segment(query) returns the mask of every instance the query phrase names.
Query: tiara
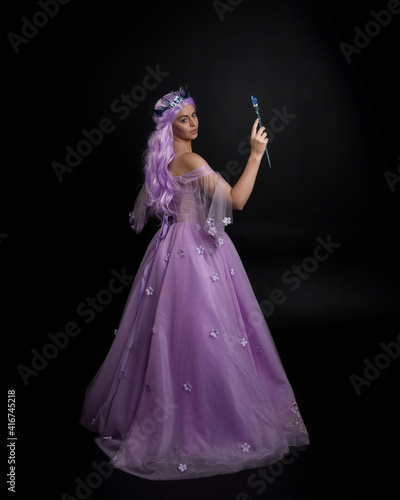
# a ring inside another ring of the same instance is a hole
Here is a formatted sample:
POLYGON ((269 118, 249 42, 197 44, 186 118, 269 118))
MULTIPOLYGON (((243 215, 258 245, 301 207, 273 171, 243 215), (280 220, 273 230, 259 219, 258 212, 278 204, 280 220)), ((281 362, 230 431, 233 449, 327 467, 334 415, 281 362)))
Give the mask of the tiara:
POLYGON ((175 92, 171 91, 173 98, 172 100, 167 99, 164 97, 161 98, 161 104, 160 108, 152 110, 152 115, 158 117, 162 116, 164 112, 171 108, 175 107, 187 99, 190 98, 190 94, 187 88, 180 86, 179 92, 175 92))

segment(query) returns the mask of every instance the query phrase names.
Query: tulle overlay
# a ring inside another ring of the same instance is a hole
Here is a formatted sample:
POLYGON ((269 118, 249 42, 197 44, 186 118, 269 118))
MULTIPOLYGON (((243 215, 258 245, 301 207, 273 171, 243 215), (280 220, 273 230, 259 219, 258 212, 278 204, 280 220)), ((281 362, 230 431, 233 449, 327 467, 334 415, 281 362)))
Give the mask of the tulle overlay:
POLYGON ((206 164, 187 175, 173 178, 175 208, 173 216, 165 216, 162 226, 149 245, 134 281, 109 353, 86 393, 81 421, 84 426, 99 433, 96 442, 109 457, 114 466, 135 475, 154 480, 182 479, 208 476, 267 465, 282 458, 289 451, 289 447, 309 444, 308 435, 270 333, 237 252, 224 227, 232 221, 228 184, 206 164))

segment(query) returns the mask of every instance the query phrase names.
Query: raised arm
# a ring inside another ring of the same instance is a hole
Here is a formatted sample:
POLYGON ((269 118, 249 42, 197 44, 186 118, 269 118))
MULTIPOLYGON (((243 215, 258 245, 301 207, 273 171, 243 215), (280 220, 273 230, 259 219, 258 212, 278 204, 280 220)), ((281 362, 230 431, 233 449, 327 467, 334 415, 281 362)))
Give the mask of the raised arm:
POLYGON ((252 128, 250 141, 251 147, 251 152, 245 168, 239 179, 231 189, 232 207, 237 210, 242 210, 247 202, 253 190, 256 178, 263 155, 267 146, 268 140, 267 135, 265 131, 265 127, 261 127, 257 132, 258 117, 254 123, 252 128))
MULTIPOLYGON (((233 209, 242 210, 247 202, 252 192, 261 161, 266 149, 268 141, 267 135, 265 131, 265 127, 261 127, 257 132, 258 117, 253 124, 250 138, 251 152, 244 170, 236 184, 231 188, 228 183, 226 194, 231 200, 231 205, 233 209)), ((179 164, 175 166, 181 175, 205 165, 207 162, 200 156, 194 153, 190 152, 180 155, 179 160, 179 164)), ((212 177, 207 176, 207 182, 201 179, 198 181, 205 191, 212 195, 215 185, 219 179, 215 172, 212 177)))

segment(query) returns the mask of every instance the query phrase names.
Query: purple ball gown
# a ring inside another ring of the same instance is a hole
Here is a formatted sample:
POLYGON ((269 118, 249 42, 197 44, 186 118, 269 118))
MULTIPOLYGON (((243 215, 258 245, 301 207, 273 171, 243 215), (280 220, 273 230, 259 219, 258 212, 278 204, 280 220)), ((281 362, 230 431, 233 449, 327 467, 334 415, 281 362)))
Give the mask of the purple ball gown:
MULTIPOLYGON (((134 281, 109 353, 86 393, 81 420, 82 425, 98 433, 97 444, 110 458, 113 466, 140 477, 156 480, 167 480, 202 477, 264 466, 279 460, 289 452, 289 446, 302 446, 309 443, 308 434, 269 331, 237 251, 224 229, 231 221, 229 186, 208 164, 181 176, 172 177, 174 188, 174 216, 165 214, 162 226, 149 245, 134 281)), ((139 218, 145 207, 143 189, 135 205, 134 216, 139 218)))

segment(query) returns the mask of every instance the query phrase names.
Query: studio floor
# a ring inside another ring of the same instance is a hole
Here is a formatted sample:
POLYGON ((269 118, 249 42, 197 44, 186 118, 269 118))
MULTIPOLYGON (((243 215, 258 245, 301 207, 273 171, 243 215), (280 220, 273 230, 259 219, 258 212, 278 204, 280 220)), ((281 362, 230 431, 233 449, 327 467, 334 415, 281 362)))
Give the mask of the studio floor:
MULTIPOLYGON (((53 377, 61 372, 44 375, 40 391, 36 391, 32 380, 29 398, 24 399, 19 437, 18 498, 67 499, 171 500, 185 499, 230 500, 268 499, 275 500, 363 500, 379 498, 390 498, 397 479, 399 432, 397 422, 398 405, 396 395, 398 368, 394 359, 386 369, 381 369, 376 379, 358 387, 359 395, 349 376, 353 374, 363 377, 363 354, 372 362, 382 350, 373 343, 365 350, 364 338, 375 338, 379 325, 357 323, 356 331, 350 338, 347 324, 303 326, 287 336, 291 341, 291 349, 280 349, 310 436, 310 447, 293 448, 290 455, 274 465, 263 468, 193 480, 169 481, 149 481, 109 467, 107 458, 94 442, 95 435, 79 425, 79 401, 83 394, 77 380, 62 383, 63 396, 56 390, 53 377), (362 354, 358 363, 354 361, 356 352, 362 354), (336 342, 329 341, 336 336, 336 342)), ((278 338, 285 338, 285 332, 281 330, 278 338)))

